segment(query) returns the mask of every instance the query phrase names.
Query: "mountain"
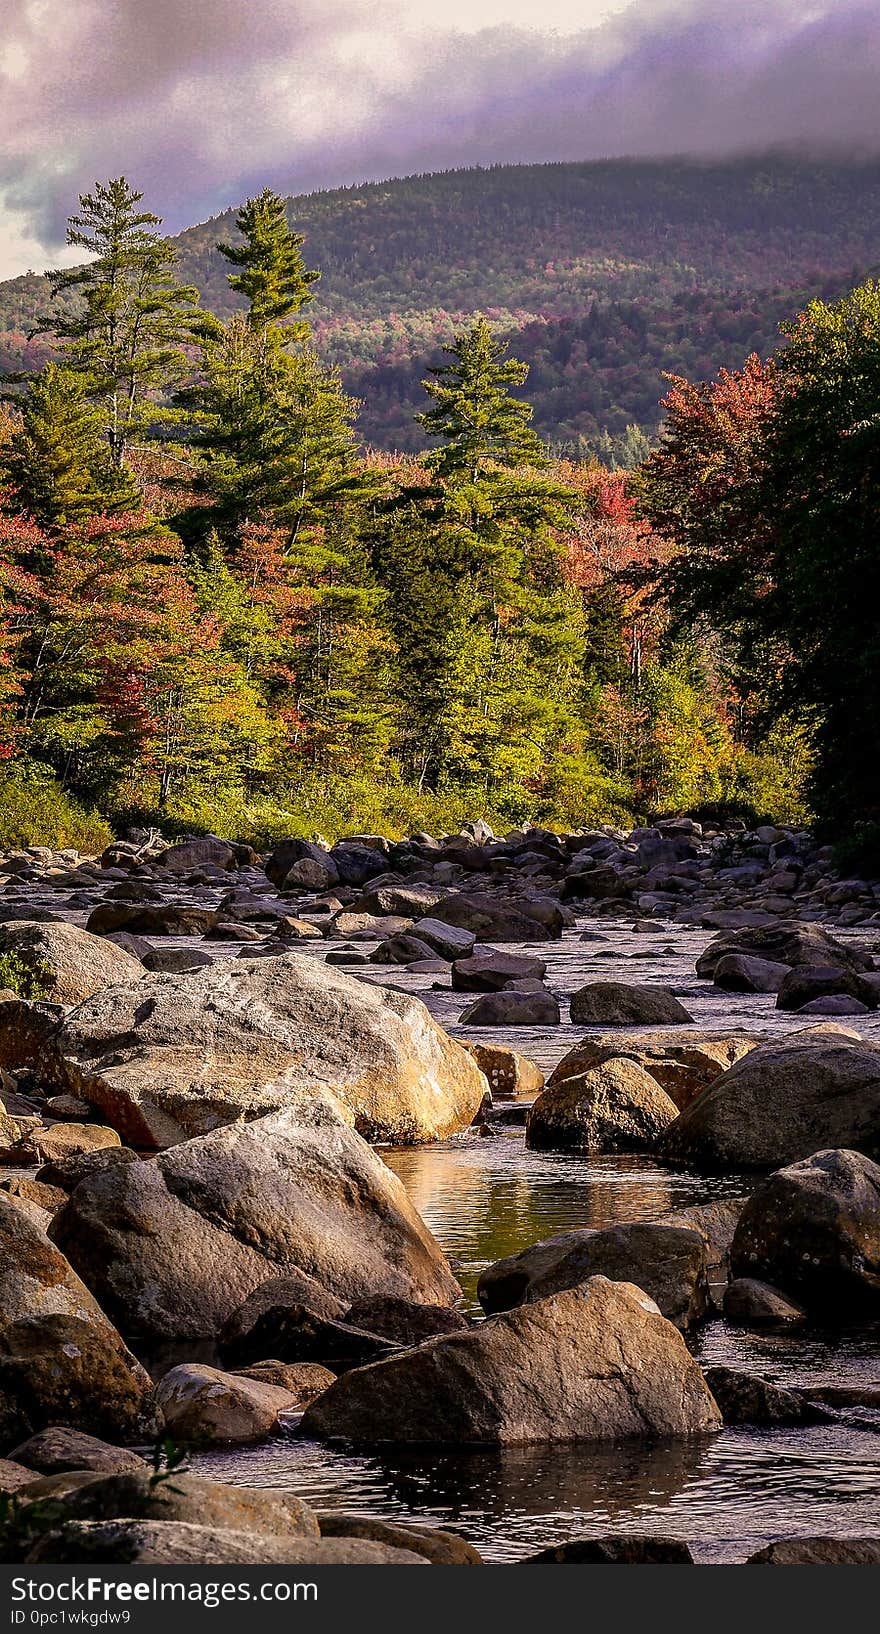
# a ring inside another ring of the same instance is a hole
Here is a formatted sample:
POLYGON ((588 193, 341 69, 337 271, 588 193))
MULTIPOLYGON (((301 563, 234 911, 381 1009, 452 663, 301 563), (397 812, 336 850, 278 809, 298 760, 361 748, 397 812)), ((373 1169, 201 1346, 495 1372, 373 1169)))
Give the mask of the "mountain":
MULTIPOLYGON (((460 322, 479 309, 491 318, 532 368, 525 391, 535 406, 535 425, 549 441, 577 446, 621 445, 628 425, 656 431, 665 370, 703 378, 778 344, 778 325, 812 295, 835 296, 872 272, 880 261, 880 161, 823 161, 773 156, 722 162, 640 160, 497 167, 417 176, 290 199, 290 218, 305 235, 307 260, 324 273, 310 311, 320 352, 339 365, 348 388, 365 402, 360 421, 364 439, 384 448, 415 449, 422 445, 411 415, 423 404, 419 381, 460 322)), ((234 309, 215 242, 234 233, 234 210, 178 235, 181 275, 199 287, 206 305, 222 315, 234 309)), ((0 285, 0 368, 40 362, 39 344, 26 342, 27 327, 45 306, 47 285, 39 275, 29 274, 0 285)))

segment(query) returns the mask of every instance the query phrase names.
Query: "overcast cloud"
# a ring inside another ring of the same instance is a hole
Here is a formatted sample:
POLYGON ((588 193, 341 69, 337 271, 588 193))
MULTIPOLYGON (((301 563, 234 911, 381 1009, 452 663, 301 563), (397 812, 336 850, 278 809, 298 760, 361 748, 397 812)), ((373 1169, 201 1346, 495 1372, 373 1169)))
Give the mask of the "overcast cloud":
POLYGON ((173 231, 215 213, 266 182, 288 192, 466 164, 624 155, 719 154, 788 145, 880 152, 880 15, 876 0, 550 0, 227 0, 4 0, 0 22, 0 276, 59 262, 65 218, 79 193, 97 179, 125 172, 173 231))

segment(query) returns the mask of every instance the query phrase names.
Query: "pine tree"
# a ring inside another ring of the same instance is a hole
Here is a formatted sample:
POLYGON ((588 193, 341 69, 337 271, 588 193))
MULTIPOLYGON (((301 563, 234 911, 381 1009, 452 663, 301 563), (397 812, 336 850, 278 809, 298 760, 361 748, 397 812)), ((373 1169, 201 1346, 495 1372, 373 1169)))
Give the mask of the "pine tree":
POLYGON ((84 251, 88 259, 78 268, 50 273, 54 309, 34 333, 47 332, 59 341, 64 366, 82 376, 87 397, 101 408, 104 430, 113 463, 121 468, 131 442, 171 419, 174 412, 158 399, 184 377, 190 366, 184 345, 193 335, 197 292, 174 278, 175 250, 157 231, 162 219, 138 208, 143 197, 122 177, 95 186, 94 192, 80 196, 80 213, 69 219, 67 243, 84 251))
POLYGON ((443 446, 429 454, 427 464, 443 479, 477 481, 490 465, 510 470, 519 466, 540 468, 547 464, 544 448, 530 425, 533 411, 530 405, 511 396, 507 388, 524 384, 529 366, 507 356, 507 344, 495 338, 486 319, 479 316, 469 330, 456 336, 452 345, 444 349, 453 361, 431 370, 423 385, 435 406, 415 418, 431 438, 441 438, 443 446))
POLYGON ((140 502, 135 485, 126 472, 112 465, 100 411, 88 398, 84 377, 50 362, 29 384, 22 405, 22 422, 13 434, 3 462, 22 504, 41 526, 54 528, 80 522, 91 516, 137 509, 140 502))
POLYGON ((249 325, 264 335, 273 331, 277 341, 282 331, 285 342, 306 339, 308 324, 291 321, 311 299, 310 287, 321 276, 318 272, 306 268, 301 252, 303 238, 293 232, 289 225, 283 200, 268 188, 246 202, 238 212, 236 224, 243 241, 236 245, 218 242, 217 249, 229 263, 243 270, 229 276, 230 288, 247 299, 249 325))

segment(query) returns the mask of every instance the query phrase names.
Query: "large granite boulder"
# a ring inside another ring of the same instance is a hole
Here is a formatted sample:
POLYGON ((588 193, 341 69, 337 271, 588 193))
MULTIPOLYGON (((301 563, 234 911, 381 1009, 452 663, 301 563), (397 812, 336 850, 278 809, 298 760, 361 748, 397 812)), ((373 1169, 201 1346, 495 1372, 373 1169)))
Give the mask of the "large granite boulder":
POLYGON ((603 1027, 641 1025, 660 1027, 692 1022, 693 1018, 672 992, 660 987, 605 981, 589 983, 571 996, 570 1013, 572 1022, 603 1027))
MULTIPOLYGON (((196 1444, 245 1443, 264 1439, 278 1428, 280 1414, 297 1409, 298 1397, 292 1390, 261 1380, 222 1371, 200 1363, 184 1363, 170 1369, 159 1382, 156 1394, 167 1432, 175 1442, 196 1444)), ((186 1515, 163 1517, 195 1520, 196 1515, 186 1515)))
POLYGON ((704 1239, 698 1231, 659 1222, 636 1222, 599 1230, 580 1229, 558 1234, 495 1263, 481 1274, 477 1290, 481 1305, 490 1314, 541 1299, 585 1282, 594 1275, 637 1285, 653 1299, 663 1315, 683 1330, 704 1317, 708 1309, 707 1255, 704 1239))
POLYGON ((664 1155, 670 1160, 707 1172, 740 1168, 772 1168, 804 1158, 824 1147, 852 1147, 874 1157, 880 1154, 880 1047, 832 1027, 817 1027, 762 1044, 719 1077, 681 1113, 664 1138, 664 1155))
POLYGON ((697 1030, 662 1029, 653 1031, 596 1033, 584 1037, 567 1052, 548 1079, 548 1085, 553 1086, 614 1058, 625 1057, 636 1062, 657 1081, 681 1111, 703 1089, 755 1047, 759 1040, 747 1033, 721 1034, 697 1030))
POLYGON ((348 1124, 330 1100, 304 1099, 292 1108, 246 1124, 231 1125, 136 1164, 116 1166, 81 1182, 51 1223, 52 1236, 124 1331, 166 1338, 214 1337, 249 1295, 269 1278, 306 1273, 348 1305, 357 1298, 381 1292, 427 1303, 452 1303, 460 1293, 441 1251, 416 1212, 399 1180, 348 1124))
POLYGON ((621 1440, 630 1437, 688 1437, 720 1428, 720 1414, 680 1334, 639 1288, 595 1276, 575 1288, 498 1315, 468 1333, 440 1338, 381 1362, 347 1373, 306 1409, 301 1428, 305 1435, 360 1444, 454 1444, 512 1445, 545 1442, 621 1440))
POLYGON ((677 1107, 652 1076, 631 1059, 609 1059, 581 1074, 547 1086, 529 1109, 526 1119, 526 1146, 532 1149, 557 1151, 572 1150, 607 1152, 652 1149, 677 1116, 677 1107))
POLYGON ((40 990, 47 1000, 65 1006, 74 1006, 113 983, 139 981, 144 973, 140 963, 117 945, 68 923, 39 923, 26 920, 0 926, 0 954, 14 955, 40 983, 40 990))
POLYGON ((289 953, 277 958, 223 960, 186 976, 158 976, 105 989, 71 1013, 44 1055, 46 1069, 57 1082, 92 1105, 133 1146, 164 1147, 233 1122, 272 1112, 316 1091, 331 1089, 350 1110, 358 1131, 369 1139, 411 1144, 445 1137, 471 1123, 485 1095, 486 1081, 471 1057, 433 1020, 420 999, 363 982, 308 956, 289 953))
POLYGON ((856 1151, 826 1150, 779 1170, 761 1183, 745 1203, 731 1247, 732 1275, 764 1281, 801 1301, 812 1312, 821 1315, 880 1308, 880 1166, 856 1151))
POLYGON ((9 1443, 54 1425, 80 1429, 113 1440, 131 1439, 150 1433, 156 1422, 151 1381, 68 1262, 38 1227, 6 1198, 0 1195, 0 1426, 9 1443))

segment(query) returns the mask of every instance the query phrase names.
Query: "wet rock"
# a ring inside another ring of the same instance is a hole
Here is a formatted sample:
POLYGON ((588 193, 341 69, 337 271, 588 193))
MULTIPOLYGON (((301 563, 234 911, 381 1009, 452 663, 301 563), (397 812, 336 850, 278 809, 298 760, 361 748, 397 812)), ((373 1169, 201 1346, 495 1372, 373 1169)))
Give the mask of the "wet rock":
POLYGON ((112 1445, 79 1430, 57 1425, 47 1428, 17 1447, 11 1456, 30 1471, 48 1475, 70 1471, 92 1471, 111 1474, 146 1471, 144 1460, 134 1451, 112 1445))
POLYGON ((825 997, 816 998, 800 1007, 797 1013, 801 1015, 848 1016, 859 1016, 869 1013, 869 1006, 857 999, 846 995, 830 995, 825 997))
POLYGON ((687 1544, 677 1539, 650 1536, 622 1535, 597 1538, 573 1539, 561 1544, 551 1546, 522 1560, 518 1564, 606 1564, 630 1565, 696 1564, 687 1544))
POLYGON ((477 1043, 466 1043, 462 1046, 471 1054, 486 1078, 493 1098, 531 1099, 539 1094, 545 1083, 544 1074, 535 1063, 504 1045, 477 1043))
POLYGON ((721 931, 698 958, 696 968, 698 976, 713 979, 718 962, 727 954, 742 953, 794 967, 811 966, 833 967, 842 970, 862 971, 874 968, 871 956, 851 943, 843 944, 815 923, 776 923, 768 925, 721 931))
POLYGON ((706 1315, 709 1301, 705 1244, 699 1232, 661 1223, 638 1222, 597 1231, 577 1230, 553 1236, 497 1263, 482 1272, 477 1290, 481 1305, 490 1314, 535 1301, 579 1285, 595 1275, 638 1286, 654 1300, 663 1315, 684 1330, 706 1315))
POLYGON ((526 1122, 526 1146, 535 1150, 580 1150, 603 1152, 651 1149, 677 1116, 677 1107, 652 1076, 631 1059, 608 1060, 580 1075, 546 1087, 530 1108, 526 1122))
POLYGON ((85 1279, 126 1329, 160 1337, 215 1337, 233 1312, 268 1278, 304 1272, 348 1304, 368 1293, 382 1292, 431 1303, 454 1301, 460 1292, 438 1247, 411 1204, 403 1186, 329 1102, 307 1100, 288 1110, 250 1123, 234 1125, 176 1147, 153 1159, 107 1171, 81 1183, 52 1222, 52 1238, 70 1255, 85 1279))
POLYGON ((313 1363, 286 1363, 276 1359, 269 1359, 233 1371, 238 1375, 287 1391, 295 1397, 298 1405, 304 1405, 320 1394, 334 1382, 336 1374, 324 1366, 313 1363))
POLYGON ((219 1333, 220 1351, 231 1356, 255 1352, 250 1340, 254 1326, 266 1312, 287 1309, 296 1306, 305 1308, 318 1317, 331 1321, 342 1321, 346 1314, 347 1302, 339 1299, 314 1279, 301 1273, 272 1277, 260 1283, 228 1318, 219 1333))
POLYGON ((740 1168, 771 1168, 803 1158, 825 1147, 854 1147, 870 1154, 880 1154, 880 1048, 845 1032, 814 1028, 763 1044, 714 1081, 705 1092, 685 1109, 664 1137, 664 1156, 707 1172, 740 1168))
POLYGON ((698 1031, 660 1030, 629 1035, 618 1032, 592 1034, 582 1039, 564 1056, 547 1081, 551 1086, 578 1075, 611 1059, 625 1057, 636 1062, 656 1080, 681 1110, 724 1071, 754 1048, 758 1040, 750 1035, 741 1033, 722 1035, 698 1031))
POLYGON ((880 1565, 880 1538, 838 1538, 814 1537, 785 1539, 770 1544, 748 1557, 746 1564, 764 1565, 880 1565))
POLYGON ((168 1434, 175 1440, 198 1444, 250 1442, 265 1438, 277 1428, 279 1415, 296 1407, 297 1401, 293 1393, 269 1384, 195 1363, 188 1363, 172 1368, 159 1382, 156 1392, 157 1403, 163 1414, 168 1434))
POLYGON ((715 964, 713 977, 714 985, 721 990, 748 993, 778 993, 792 968, 785 964, 742 953, 726 953, 715 964))
POLYGON ((358 1538, 409 1551, 424 1557, 430 1564, 447 1565, 482 1564, 482 1559, 477 1550, 456 1533, 434 1528, 390 1522, 365 1515, 333 1511, 318 1512, 318 1520, 322 1538, 358 1538))
POLYGON ((471 1057, 445 1033, 415 996, 361 982, 308 956, 289 953, 277 958, 220 961, 187 977, 163 977, 108 989, 73 1010, 45 1056, 56 1082, 89 1102, 132 1145, 161 1147, 292 1103, 306 1094, 330 1088, 352 1111, 357 1129, 368 1138, 410 1144, 443 1137, 470 1124, 484 1096, 486 1083, 471 1057))
POLYGON ((672 993, 662 988, 612 982, 594 982, 588 984, 572 995, 570 1006, 571 1020, 576 1023, 604 1026, 648 1025, 657 1026, 690 1022, 694 1019, 672 993))
POLYGON ((5 1421, 9 1438, 26 1435, 55 1424, 97 1432, 111 1439, 127 1439, 150 1430, 154 1420, 151 1382, 62 1254, 8 1199, 0 1195, 0 1418, 5 1421))
POLYGON ((231 1362, 243 1364, 269 1356, 290 1363, 320 1363, 334 1369, 363 1365, 384 1358, 398 1347, 377 1334, 343 1321, 322 1317, 303 1305, 278 1304, 264 1309, 246 1334, 234 1343, 224 1346, 224 1356, 231 1362))
POLYGON ((525 991, 509 988, 499 992, 485 993, 465 1008, 460 1017, 460 1024, 475 1027, 555 1026, 560 1023, 560 1010, 558 1002, 553 994, 541 987, 539 991, 525 991))
POLYGON ((865 1308, 880 1309, 880 1167, 857 1151, 827 1150, 777 1171, 759 1185, 744 1206, 731 1248, 731 1268, 734 1276, 762 1279, 801 1301, 812 1314, 853 1313, 865 1308))
POLYGON ((810 1006, 808 1013, 825 1013, 812 1010, 814 1001, 843 996, 859 1002, 861 1010, 831 1012, 826 1013, 861 1013, 870 1008, 876 1008, 880 995, 866 978, 855 971, 823 966, 809 966, 791 970, 779 988, 777 998, 777 1009, 795 1012, 810 1006))
POLYGON ((109 943, 69 923, 44 924, 25 920, 13 925, 0 925, 0 954, 14 954, 39 980, 43 995, 53 1002, 66 1006, 75 1005, 114 982, 137 981, 144 975, 140 963, 114 943, 109 943))
POLYGON ((500 953, 493 949, 478 949, 471 957, 454 960, 452 967, 452 986, 454 990, 468 992, 495 992, 503 990, 509 982, 522 979, 535 979, 542 981, 546 974, 547 966, 544 960, 531 956, 500 953))
POLYGON ((316 1513, 290 1492, 206 1480, 188 1472, 175 1471, 168 1480, 157 1483, 143 1463, 139 1469, 105 1476, 71 1493, 64 1502, 65 1518, 81 1521, 102 1521, 130 1518, 196 1525, 272 1537, 319 1537, 319 1528, 316 1513))
POLYGON ((276 1537, 169 1521, 120 1520, 103 1522, 70 1522, 59 1532, 46 1534, 29 1554, 27 1564, 73 1564, 106 1563, 130 1566, 242 1564, 248 1566, 264 1564, 310 1566, 331 1565, 426 1565, 427 1561, 415 1553, 364 1539, 276 1537))
POLYGON ((466 1331, 471 1325, 461 1312, 448 1306, 420 1304, 397 1298, 378 1296, 369 1296, 355 1302, 346 1313, 345 1320, 348 1324, 381 1336, 399 1345, 412 1346, 442 1334, 466 1331))
POLYGON ((441 1338, 342 1377, 306 1410, 301 1427, 305 1435, 364 1444, 391 1443, 510 1445, 546 1441, 592 1441, 654 1436, 684 1437, 718 1429, 721 1416, 679 1333, 640 1289, 596 1277, 574 1289, 493 1317, 469 1333, 441 1338))
POLYGON ((723 1366, 711 1366, 706 1371, 707 1382, 727 1425, 792 1425, 822 1422, 828 1415, 808 1402, 797 1392, 783 1388, 752 1373, 723 1366))

